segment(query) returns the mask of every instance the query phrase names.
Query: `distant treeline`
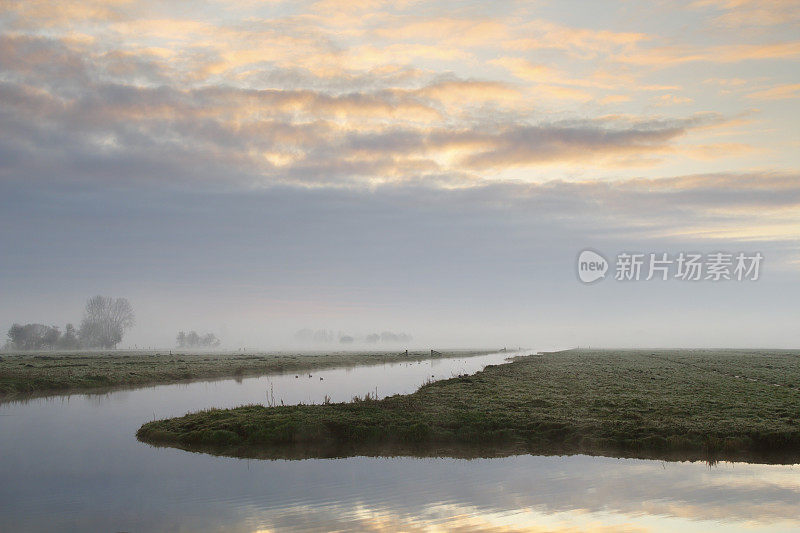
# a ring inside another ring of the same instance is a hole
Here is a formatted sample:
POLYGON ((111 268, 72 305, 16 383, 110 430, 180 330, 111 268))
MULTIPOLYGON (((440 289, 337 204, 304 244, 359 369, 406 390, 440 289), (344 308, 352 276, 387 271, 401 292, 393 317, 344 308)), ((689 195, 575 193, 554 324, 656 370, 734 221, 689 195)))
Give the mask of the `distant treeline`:
POLYGON ((202 336, 195 331, 190 331, 188 334, 181 330, 177 335, 176 342, 178 348, 196 348, 198 347, 213 348, 220 346, 221 342, 213 333, 208 333, 202 336))
POLYGON ((412 340, 412 336, 404 333, 396 333, 385 331, 379 334, 377 333, 370 334, 365 337, 365 341, 368 343, 406 343, 412 340))
POLYGON ((96 296, 87 301, 83 319, 78 330, 70 323, 65 325, 63 334, 58 326, 35 323, 21 324, 15 323, 8 331, 7 336, 6 349, 19 350, 33 350, 95 348, 113 349, 120 342, 126 330, 133 326, 135 317, 132 307, 127 299, 96 296))
POLYGON ((58 326, 48 326, 43 324, 31 323, 22 325, 15 323, 8 331, 7 348, 21 350, 66 349, 78 349, 81 344, 75 328, 72 324, 67 324, 63 335, 58 326))
POLYGON ((346 334, 340 332, 336 334, 332 331, 321 329, 317 330, 307 329, 301 329, 295 335, 295 339, 301 342, 318 344, 338 342, 344 344, 349 344, 358 341, 362 341, 369 344, 383 343, 390 344, 404 344, 412 341, 412 336, 405 333, 396 333, 389 331, 369 334, 364 337, 359 338, 346 334))

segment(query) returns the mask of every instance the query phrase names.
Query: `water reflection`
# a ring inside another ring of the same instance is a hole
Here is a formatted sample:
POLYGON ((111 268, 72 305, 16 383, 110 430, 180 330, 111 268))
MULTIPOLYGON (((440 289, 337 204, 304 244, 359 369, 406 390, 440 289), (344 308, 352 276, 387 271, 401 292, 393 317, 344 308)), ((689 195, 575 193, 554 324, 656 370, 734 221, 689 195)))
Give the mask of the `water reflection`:
POLYGON ((134 431, 145 421, 203 408, 266 402, 269 385, 283 402, 320 402, 326 393, 336 402, 377 389, 380 396, 413 390, 432 374, 438 378, 474 371, 486 364, 502 362, 506 353, 485 357, 311 372, 313 377, 278 376, 166 386, 116 392, 106 395, 45 398, 0 406, 0 524, 7 531, 123 531, 248 531, 282 529, 313 530, 351 529, 368 530, 617 530, 706 531, 710 529, 791 531, 800 529, 800 467, 725 463, 710 467, 702 463, 667 463, 582 456, 560 457, 519 456, 477 460, 356 457, 338 460, 265 461, 225 458, 149 446, 135 440, 134 431))

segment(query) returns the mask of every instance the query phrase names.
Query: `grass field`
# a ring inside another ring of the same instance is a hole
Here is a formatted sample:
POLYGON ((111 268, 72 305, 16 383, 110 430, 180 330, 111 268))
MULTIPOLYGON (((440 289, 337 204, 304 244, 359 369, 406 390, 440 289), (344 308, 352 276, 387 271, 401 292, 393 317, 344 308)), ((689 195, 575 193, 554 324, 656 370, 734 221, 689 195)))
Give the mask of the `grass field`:
POLYGON ((136 435, 145 442, 239 457, 329 457, 355 455, 441 455, 475 457, 522 453, 581 453, 670 459, 735 460, 788 463, 800 462, 800 351, 675 350, 613 351, 572 350, 521 358, 507 365, 491 366, 481 372, 425 385, 413 394, 392 396, 382 400, 356 399, 349 403, 271 407, 256 405, 227 410, 209 410, 145 424, 136 435))
MULTIPOLYGON (((239 377, 345 366, 380 364, 391 362, 430 359, 430 351, 418 351, 409 353, 385 352, 281 353, 241 353, 169 354, 150 352, 66 353, 45 352, 36 354, 0 355, 0 400, 49 394, 62 392, 103 390, 115 387, 130 387, 202 379, 239 377)), ((441 356, 468 356, 486 354, 490 351, 464 351, 444 352, 441 356)))

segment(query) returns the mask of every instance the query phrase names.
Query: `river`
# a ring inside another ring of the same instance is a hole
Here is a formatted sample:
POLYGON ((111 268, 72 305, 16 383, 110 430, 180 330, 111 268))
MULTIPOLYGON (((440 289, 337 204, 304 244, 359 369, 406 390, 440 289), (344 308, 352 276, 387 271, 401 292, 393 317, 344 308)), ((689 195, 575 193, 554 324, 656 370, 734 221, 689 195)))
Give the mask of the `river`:
POLYGON ((254 403, 321 403, 327 394, 335 402, 370 393, 382 396, 413 391, 426 380, 476 372, 488 364, 501 364, 509 354, 503 354, 314 371, 307 373, 165 385, 95 394, 56 396, 0 404, 0 531, 241 531, 300 530, 440 531, 488 529, 499 531, 620 530, 643 531, 800 531, 800 467, 727 463, 714 464, 623 459, 584 456, 548 457, 526 455, 492 459, 403 458, 355 458, 290 461, 239 460, 152 446, 136 441, 135 432, 143 422, 212 407, 230 407, 254 403))

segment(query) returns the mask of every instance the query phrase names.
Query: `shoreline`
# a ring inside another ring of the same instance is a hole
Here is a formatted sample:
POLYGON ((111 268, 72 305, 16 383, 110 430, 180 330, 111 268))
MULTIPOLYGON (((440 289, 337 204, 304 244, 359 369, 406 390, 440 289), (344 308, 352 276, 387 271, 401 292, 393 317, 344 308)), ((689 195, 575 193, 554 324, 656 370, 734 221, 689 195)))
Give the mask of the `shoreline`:
POLYGON ((455 443, 445 444, 436 443, 417 445, 398 443, 377 445, 320 447, 272 446, 266 448, 256 445, 229 446, 208 444, 187 445, 155 440, 151 441, 139 437, 137 432, 137 440, 156 448, 171 448, 193 453, 240 459, 273 460, 345 459, 355 457, 393 458, 406 457, 435 459, 439 458, 469 460, 491 459, 520 456, 561 457, 579 456, 695 463, 700 462, 713 466, 718 463, 737 463, 792 466, 800 466, 800 452, 719 452, 704 450, 635 450, 611 447, 566 447, 557 445, 545 447, 526 447, 522 445, 493 445, 475 446, 455 443))

